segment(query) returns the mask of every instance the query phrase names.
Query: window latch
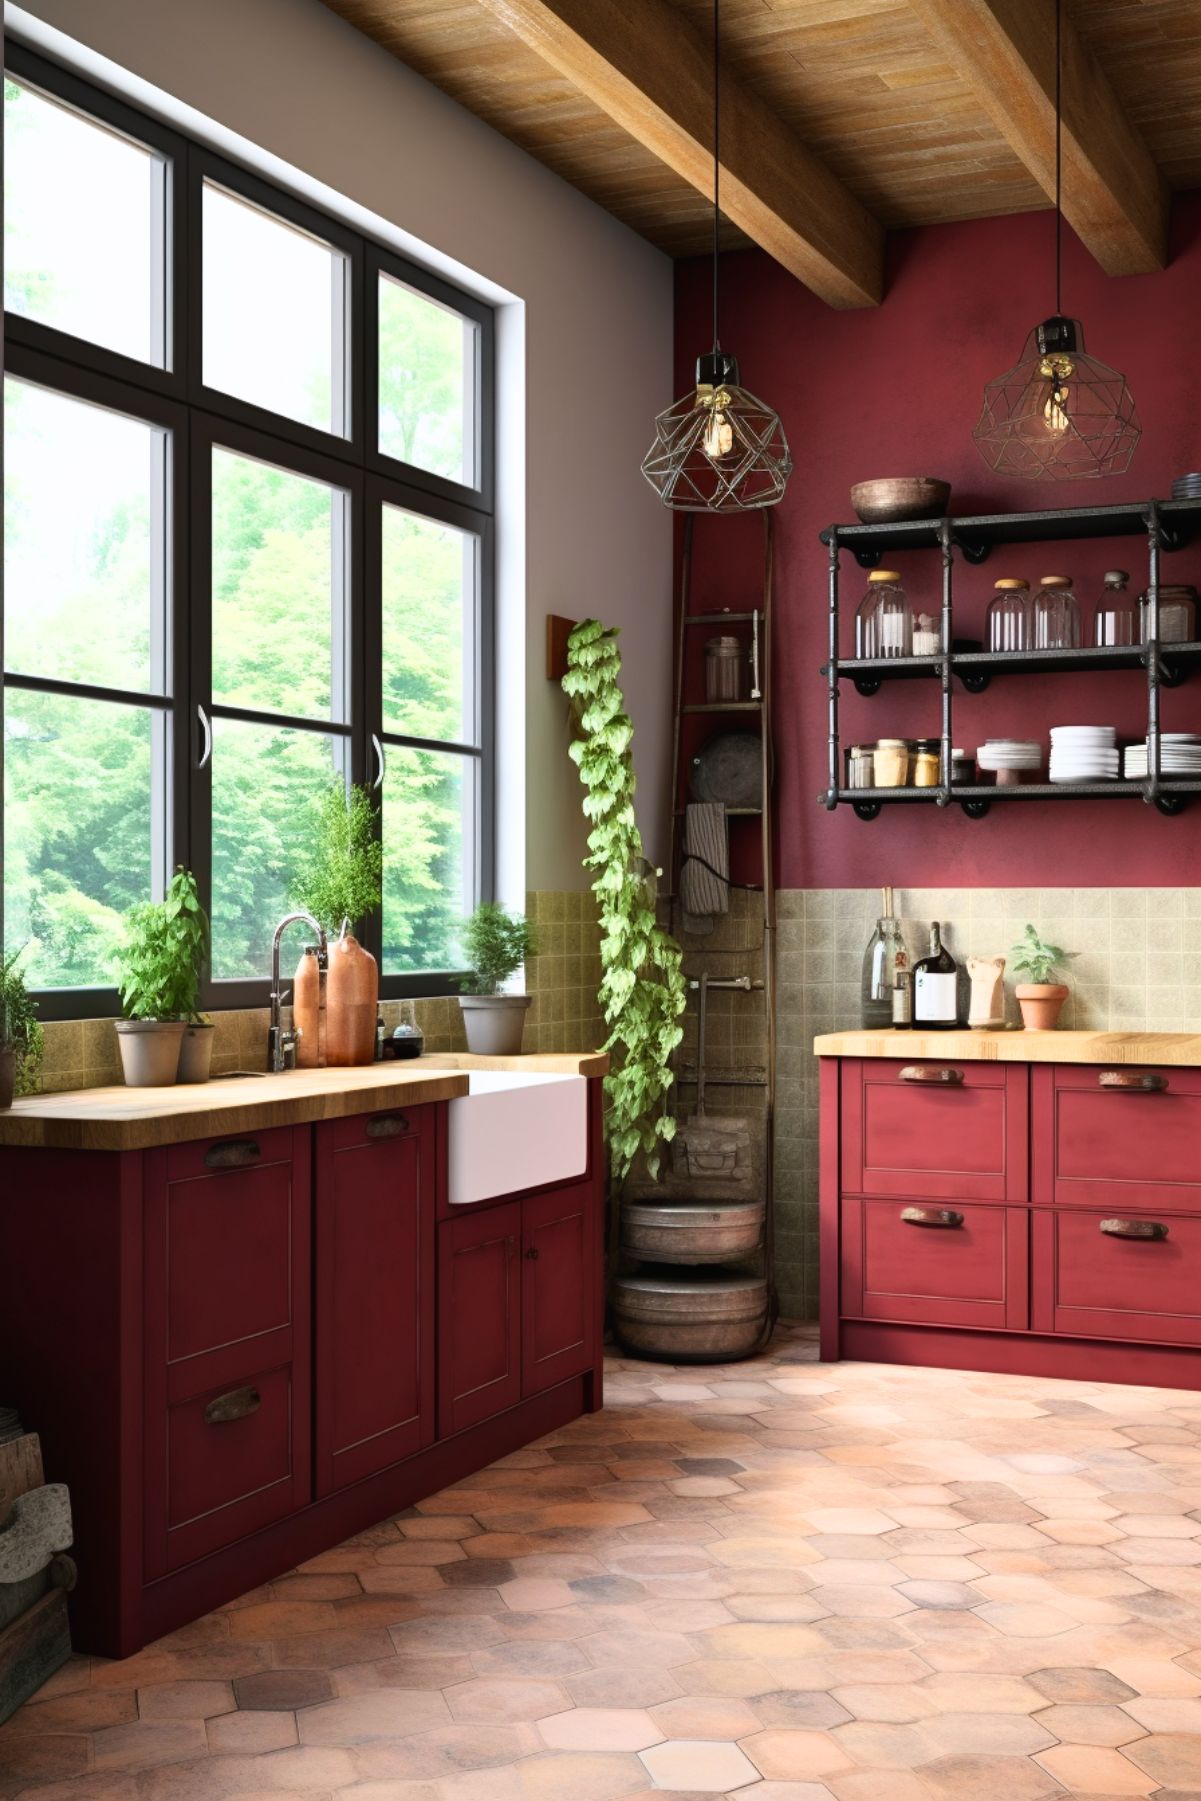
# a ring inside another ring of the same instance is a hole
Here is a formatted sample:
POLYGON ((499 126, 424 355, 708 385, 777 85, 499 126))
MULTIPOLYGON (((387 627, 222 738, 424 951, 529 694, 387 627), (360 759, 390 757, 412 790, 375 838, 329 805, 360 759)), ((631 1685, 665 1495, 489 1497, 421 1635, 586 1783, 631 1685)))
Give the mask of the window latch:
POLYGON ((208 764, 211 758, 213 745, 213 738, 211 722, 203 705, 197 703, 197 715, 202 737, 202 748, 198 757, 197 768, 202 770, 208 764))
POLYGON ((377 762, 377 772, 372 785, 373 792, 379 790, 384 782, 386 771, 386 755, 384 747, 379 736, 374 731, 371 735, 371 741, 377 762))

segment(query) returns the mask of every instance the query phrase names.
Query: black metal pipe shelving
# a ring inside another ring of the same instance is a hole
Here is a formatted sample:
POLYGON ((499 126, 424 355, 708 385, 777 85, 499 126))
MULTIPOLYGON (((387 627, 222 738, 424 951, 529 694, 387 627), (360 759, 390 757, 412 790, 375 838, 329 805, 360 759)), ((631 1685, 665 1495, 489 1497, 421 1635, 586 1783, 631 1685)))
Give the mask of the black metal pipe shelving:
POLYGON ((1177 686, 1201 665, 1201 642, 1159 642, 1160 553, 1179 551, 1201 537, 1201 501, 1152 501, 1016 514, 828 527, 820 536, 828 551, 828 660, 821 670, 828 680, 828 786, 817 798, 829 811, 848 803, 863 820, 876 818, 884 805, 905 802, 961 806, 970 817, 985 817, 994 801, 1139 798, 1169 817, 1182 811, 1189 796, 1201 794, 1201 781, 1171 779, 1161 773, 1160 690, 1177 686), (1041 783, 998 787, 950 783, 955 677, 969 693, 981 693, 994 678, 1053 673, 1091 673, 1138 669, 1146 674, 1148 776, 1139 780, 1061 784, 1041 783), (970 564, 984 563, 995 545, 1143 536, 1148 552, 1148 640, 1140 645, 1012 652, 989 651, 953 638, 953 590, 956 553, 970 564), (848 549, 862 568, 876 567, 886 551, 937 548, 942 562, 941 644, 952 647, 947 653, 907 658, 841 658, 840 653, 840 554, 848 549), (850 680, 861 695, 875 695, 885 682, 922 678, 939 680, 941 691, 940 783, 934 787, 849 789, 843 785, 838 720, 840 680, 850 680))

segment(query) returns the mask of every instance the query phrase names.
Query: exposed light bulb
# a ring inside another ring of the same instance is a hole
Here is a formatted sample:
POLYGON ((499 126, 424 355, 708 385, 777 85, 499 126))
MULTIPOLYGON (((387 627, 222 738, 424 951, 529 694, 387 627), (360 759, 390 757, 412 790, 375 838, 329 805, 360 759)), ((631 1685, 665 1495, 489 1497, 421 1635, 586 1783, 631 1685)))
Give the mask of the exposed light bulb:
POLYGON ((1043 406, 1043 416, 1049 431, 1061 434, 1069 429, 1067 376, 1074 374, 1074 365, 1067 356, 1045 356, 1040 363, 1039 370, 1040 375, 1051 382, 1051 390, 1043 406))
POLYGON ((702 448, 711 461, 720 462, 729 457, 734 449, 734 435, 733 424, 727 411, 731 397, 724 387, 714 388, 707 384, 700 384, 697 390, 697 405, 708 410, 709 414, 702 437, 702 448))

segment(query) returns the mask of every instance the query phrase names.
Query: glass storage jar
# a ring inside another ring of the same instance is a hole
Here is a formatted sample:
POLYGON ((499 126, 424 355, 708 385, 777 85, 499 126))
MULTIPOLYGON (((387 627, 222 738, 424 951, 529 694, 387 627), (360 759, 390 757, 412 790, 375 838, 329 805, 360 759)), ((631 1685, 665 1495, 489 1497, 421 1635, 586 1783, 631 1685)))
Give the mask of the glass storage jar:
POLYGON ((881 657, 906 657, 912 654, 913 621, 899 573, 891 570, 872 570, 869 575, 867 592, 856 615, 857 655, 881 657), (861 642, 874 648, 859 648, 861 642))
POLYGON ((1031 647, 1037 649, 1075 649, 1081 646, 1081 622, 1079 605, 1069 576, 1049 575, 1040 578, 1039 591, 1034 597, 1031 612, 1031 647))
POLYGON ((911 782, 916 787, 933 787, 938 785, 940 780, 940 762, 941 742, 937 739, 914 740, 911 762, 911 782))
POLYGON ((1105 573, 1103 592, 1097 604, 1094 621, 1094 642, 1096 646, 1129 646, 1139 641, 1133 596, 1127 594, 1128 572, 1111 570, 1105 573))
MULTIPOLYGON (((1160 643, 1196 641, 1197 591, 1192 584, 1168 584, 1160 583, 1158 587, 1158 635, 1160 643)), ((1149 587, 1139 596, 1139 621, 1141 642, 1148 642, 1150 635, 1150 602, 1152 591, 1149 587)))
POLYGON ((875 744, 862 744, 848 747, 845 754, 846 784, 849 789, 872 788, 875 784, 875 744))
POLYGON ((912 747, 911 741, 904 739, 880 739, 875 746, 874 761, 875 785, 879 787, 899 787, 908 785, 912 747))
POLYGON ((1030 603, 1028 582, 1020 578, 1002 578, 994 583, 995 594, 987 609, 987 639, 989 650, 1003 652, 1026 650, 1030 644, 1030 603))
POLYGON ((747 661, 746 647, 735 635, 720 635, 707 640, 705 647, 705 696, 707 702, 736 702, 745 698, 744 692, 747 661))

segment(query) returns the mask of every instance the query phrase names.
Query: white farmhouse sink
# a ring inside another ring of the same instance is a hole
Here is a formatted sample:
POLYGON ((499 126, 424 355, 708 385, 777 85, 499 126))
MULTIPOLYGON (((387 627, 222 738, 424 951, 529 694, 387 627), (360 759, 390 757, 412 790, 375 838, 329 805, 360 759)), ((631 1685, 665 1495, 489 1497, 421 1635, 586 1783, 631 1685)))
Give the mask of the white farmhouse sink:
POLYGON ((449 1203, 464 1204, 580 1177, 586 1172, 588 1145, 587 1080, 579 1075, 470 1070, 468 1095, 449 1102, 449 1203))

